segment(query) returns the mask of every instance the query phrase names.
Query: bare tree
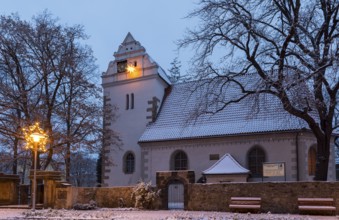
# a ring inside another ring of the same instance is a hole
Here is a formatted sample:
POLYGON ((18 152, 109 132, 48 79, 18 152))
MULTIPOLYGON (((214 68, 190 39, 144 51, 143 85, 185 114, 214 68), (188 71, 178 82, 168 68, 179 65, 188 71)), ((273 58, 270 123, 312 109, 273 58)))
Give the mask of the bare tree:
MULTIPOLYGON (((179 43, 180 47, 193 46, 197 52, 194 58, 195 76, 199 78, 197 87, 203 84, 225 87, 230 85, 238 87, 243 94, 230 101, 224 101, 223 96, 225 89, 213 90, 213 94, 216 98, 219 106, 215 111, 220 111, 231 103, 241 101, 250 96, 263 94, 267 94, 277 97, 287 112, 305 121, 314 134, 317 140, 317 162, 315 180, 327 180, 330 147, 334 126, 334 116, 339 87, 338 60, 338 40, 339 36, 338 21, 338 13, 339 3, 335 0, 312 0, 308 1, 292 0, 200 0, 199 7, 188 16, 200 18, 200 25, 197 29, 189 30, 187 35, 179 43), (248 86, 248 82, 256 78, 256 86, 248 86)), ((200 109, 202 114, 204 109, 200 109)))
POLYGON ((2 16, 0 22, 0 104, 0 130, 2 147, 12 149, 13 156, 11 161, 13 173, 17 174, 17 166, 18 156, 20 153, 20 146, 19 141, 21 137, 21 127, 24 121, 30 121, 31 114, 30 113, 35 106, 35 102, 30 101, 35 98, 35 92, 33 91, 37 86, 39 81, 36 77, 35 73, 26 56, 28 51, 24 44, 21 40, 23 32, 28 32, 29 26, 26 22, 21 21, 16 15, 9 17, 2 16), (30 92, 31 96, 27 96, 30 92))
POLYGON ((58 119, 58 124, 57 131, 59 135, 58 143, 65 159, 66 179, 68 182, 70 175, 71 153, 76 153, 84 148, 93 153, 98 153, 101 146, 102 119, 103 113, 100 94, 101 94, 101 90, 92 82, 95 76, 92 74, 96 73, 94 65, 87 65, 94 62, 90 48, 86 47, 82 47, 79 45, 75 45, 74 39, 77 37, 77 33, 69 33, 69 44, 67 48, 69 49, 67 61, 71 64, 65 67, 65 76, 58 91, 58 95, 60 104, 56 108, 56 116, 58 119))
POLYGON ((96 167, 96 163, 97 163, 96 159, 92 157, 87 155, 87 156, 82 152, 83 153, 73 154, 71 157, 74 162, 74 163, 71 164, 70 173, 70 182, 73 186, 84 187, 93 187, 97 185, 96 167))
MULTIPOLYGON (((21 133, 22 129, 38 120, 49 136, 48 152, 41 164, 43 169, 51 163, 54 154, 64 155, 66 165, 67 177, 69 177, 70 161, 70 154, 85 149, 92 153, 100 151, 103 130, 102 121, 103 116, 101 90, 95 82, 95 76, 99 76, 92 51, 84 42, 87 38, 82 26, 78 25, 72 26, 63 26, 47 12, 37 15, 31 22, 22 21, 17 15, 5 16, 0 16, 0 131, 0 137, 7 145, 13 149, 14 162, 18 154, 18 150, 24 143, 21 133)), ((13 173, 18 169, 13 164, 13 173)))

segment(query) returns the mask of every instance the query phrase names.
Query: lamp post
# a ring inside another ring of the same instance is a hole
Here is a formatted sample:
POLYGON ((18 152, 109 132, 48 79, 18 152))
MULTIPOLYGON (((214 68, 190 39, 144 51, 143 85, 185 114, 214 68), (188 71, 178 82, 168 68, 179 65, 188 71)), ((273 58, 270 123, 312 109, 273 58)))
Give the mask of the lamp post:
POLYGON ((34 160, 33 179, 32 200, 32 211, 35 211, 36 205, 36 187, 37 185, 36 180, 37 160, 37 154, 38 150, 41 151, 45 151, 45 145, 47 140, 47 136, 41 128, 40 129, 39 123, 35 123, 35 124, 31 126, 26 129, 24 129, 24 133, 26 142, 26 148, 32 150, 34 154, 34 160))

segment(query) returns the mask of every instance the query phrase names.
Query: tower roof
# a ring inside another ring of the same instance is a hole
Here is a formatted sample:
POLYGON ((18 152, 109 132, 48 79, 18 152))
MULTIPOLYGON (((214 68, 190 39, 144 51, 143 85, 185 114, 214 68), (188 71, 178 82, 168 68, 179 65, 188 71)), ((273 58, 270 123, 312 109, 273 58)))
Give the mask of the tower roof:
POLYGON ((130 32, 128 32, 123 42, 122 41, 123 46, 125 44, 127 44, 131 42, 135 42, 136 41, 130 32))
POLYGON ((130 32, 129 31, 124 40, 119 47, 117 52, 114 53, 114 56, 116 60, 120 60, 125 59, 129 57, 138 56, 146 54, 146 50, 145 49, 140 43, 141 42, 136 41, 130 32))

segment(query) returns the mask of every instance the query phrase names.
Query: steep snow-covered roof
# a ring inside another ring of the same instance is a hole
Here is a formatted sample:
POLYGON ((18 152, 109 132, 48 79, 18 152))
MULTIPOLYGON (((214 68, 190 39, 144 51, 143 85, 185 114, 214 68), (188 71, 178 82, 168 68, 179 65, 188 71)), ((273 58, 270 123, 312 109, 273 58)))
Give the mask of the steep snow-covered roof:
MULTIPOLYGON (((156 121, 148 126, 140 138, 138 142, 145 142, 184 139, 199 138, 215 136, 235 135, 268 132, 279 132, 284 131, 297 130, 308 127, 306 123, 300 119, 287 113, 283 108, 278 98, 272 95, 261 95, 256 99, 252 97, 248 97, 237 103, 232 103, 222 110, 214 114, 204 114, 198 117, 194 117, 195 110, 205 106, 204 96, 214 90, 219 89, 209 87, 209 91, 205 91, 205 88, 201 87, 193 90, 194 86, 193 83, 174 84, 170 93, 164 101, 156 121)), ((222 93, 224 97, 222 97, 223 101, 227 101, 235 98, 241 93, 238 87, 227 86, 222 93)), ((221 102, 213 102, 215 103, 207 108, 215 108, 220 107, 221 102)))
POLYGON ((162 69, 159 65, 158 72, 158 73, 163 80, 168 84, 171 85, 172 84, 168 77, 166 73, 163 69, 163 67, 162 69))
POLYGON ((249 170, 241 166, 231 155, 227 153, 221 158, 213 165, 209 168, 203 171, 202 173, 206 175, 219 174, 246 174, 250 172, 249 170))
POLYGON ((151 63, 153 63, 156 67, 157 65, 157 71, 160 77, 169 85, 171 85, 172 84, 167 75, 164 69, 158 65, 159 64, 155 61, 154 60, 149 54, 148 57, 151 63))

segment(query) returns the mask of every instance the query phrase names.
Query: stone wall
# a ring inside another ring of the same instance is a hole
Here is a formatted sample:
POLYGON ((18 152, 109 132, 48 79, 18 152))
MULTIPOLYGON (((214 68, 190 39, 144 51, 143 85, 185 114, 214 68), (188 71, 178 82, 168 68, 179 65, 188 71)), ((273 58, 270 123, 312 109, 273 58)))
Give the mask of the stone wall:
POLYGON ((18 202, 18 188, 20 180, 19 176, 17 175, 11 175, 0 173, 0 205, 10 205, 17 204, 18 202))
POLYGON ((339 182, 266 182, 262 183, 236 183, 214 184, 188 184, 188 201, 187 210, 227 211, 230 211, 228 207, 230 201, 230 197, 236 196, 255 197, 262 197, 262 212, 283 213, 298 213, 297 204, 297 197, 330 197, 335 199, 335 204, 337 208, 337 216, 339 213, 339 182))
MULTIPOLYGON (((298 213, 297 197, 330 197, 335 199, 335 205, 337 208, 337 216, 339 213, 339 182, 266 182, 244 183, 203 184, 199 184, 190 182, 192 172, 175 172, 172 174, 161 171, 158 175, 158 186, 162 191, 162 202, 161 209, 167 209, 167 203, 168 195, 166 195, 168 185, 174 180, 181 180, 184 184, 185 190, 184 194, 185 204, 185 210, 200 211, 200 210, 211 211, 224 211, 229 212, 229 207, 230 198, 234 196, 255 197, 262 197, 262 212, 283 213, 298 213)), ((95 188, 73 187, 64 183, 57 186, 56 193, 55 208, 72 208, 75 203, 86 204, 92 200, 96 201, 98 207, 108 207, 112 208, 119 207, 134 207, 134 202, 131 198, 133 187, 109 187, 95 188)))
POLYGON ((88 203, 92 200, 96 201, 98 207, 134 207, 134 202, 131 197, 132 193, 133 187, 99 187, 95 188, 87 187, 72 187, 73 193, 73 204, 78 203, 84 204, 88 203))
POLYGON ((133 187, 112 187, 108 188, 104 187, 73 187, 63 184, 56 187, 56 192, 55 208, 64 208, 68 209, 73 208, 74 205, 78 203, 81 204, 88 204, 92 199, 96 202, 98 207, 106 207, 110 208, 123 207, 134 207, 134 202, 131 197, 132 193, 133 187))
POLYGON ((53 208, 60 209, 69 209, 73 208, 73 188, 70 184, 62 182, 58 182, 55 186, 55 191, 54 204, 53 208))

